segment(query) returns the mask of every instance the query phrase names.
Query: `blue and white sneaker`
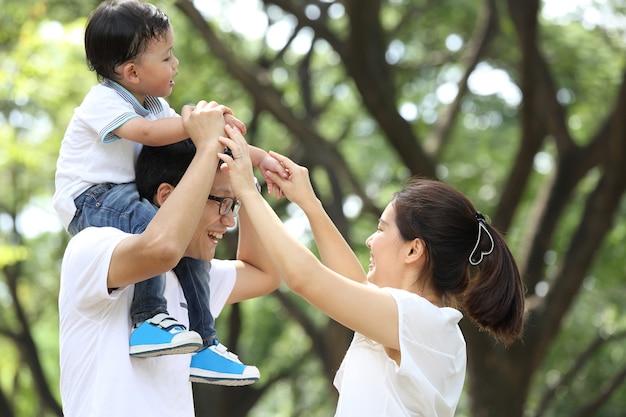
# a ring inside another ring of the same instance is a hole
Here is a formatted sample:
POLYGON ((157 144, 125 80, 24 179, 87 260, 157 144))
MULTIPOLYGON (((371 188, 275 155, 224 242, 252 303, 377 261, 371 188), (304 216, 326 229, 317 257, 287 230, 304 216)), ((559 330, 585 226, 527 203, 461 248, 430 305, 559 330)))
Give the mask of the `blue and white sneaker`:
POLYGON ((197 382, 211 384, 233 386, 241 386, 253 384, 260 378, 260 371, 254 366, 249 366, 242 364, 239 360, 237 355, 229 351, 224 345, 218 343, 204 349, 193 355, 191 360, 190 379, 193 382, 197 382))
POLYGON ((186 330, 185 326, 172 317, 164 313, 159 313, 150 319, 145 321, 133 330, 130 336, 130 355, 136 357, 150 357, 173 354, 193 353, 202 348, 202 337, 196 332, 186 330))

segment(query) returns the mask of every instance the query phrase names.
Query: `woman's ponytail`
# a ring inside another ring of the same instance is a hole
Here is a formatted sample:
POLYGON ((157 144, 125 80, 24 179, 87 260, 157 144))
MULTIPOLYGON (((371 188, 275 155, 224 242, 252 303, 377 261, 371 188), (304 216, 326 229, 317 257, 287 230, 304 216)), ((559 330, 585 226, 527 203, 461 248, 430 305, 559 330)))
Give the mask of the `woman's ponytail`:
POLYGON ((475 250, 469 256, 468 265, 470 269, 468 286, 461 298, 461 302, 467 315, 482 329, 491 333, 506 345, 521 337, 523 329, 524 303, 524 290, 518 267, 501 233, 486 222, 480 213, 477 213, 478 233, 475 250))
POLYGON ((502 235, 484 217, 463 194, 447 184, 433 180, 414 178, 393 198, 396 212, 396 223, 402 238, 408 241, 419 238, 426 242, 427 253, 426 268, 434 286, 443 297, 458 301, 467 316, 480 328, 487 331, 507 345, 522 335, 524 310, 524 288, 517 265, 502 235))

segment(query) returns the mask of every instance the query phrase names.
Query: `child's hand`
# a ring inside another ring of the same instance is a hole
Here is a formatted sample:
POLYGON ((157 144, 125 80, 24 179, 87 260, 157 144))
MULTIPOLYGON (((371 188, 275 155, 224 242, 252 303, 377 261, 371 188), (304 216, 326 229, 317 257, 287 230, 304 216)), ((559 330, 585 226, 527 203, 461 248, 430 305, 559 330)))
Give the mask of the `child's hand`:
POLYGON ((268 174, 268 171, 286 179, 289 178, 289 173, 281 163, 276 159, 272 157, 268 154, 265 158, 262 159, 258 165, 258 167, 264 178, 267 184, 268 188, 268 193, 275 196, 278 199, 284 196, 280 188, 271 178, 268 174))
MULTIPOLYGON (((234 116, 230 110, 230 113, 224 112, 224 116, 225 124, 232 127, 236 128, 243 134, 245 134, 247 130, 245 124, 234 116)), ((226 108, 229 110, 231 109, 226 108)))
POLYGON ((233 111, 228 107, 220 104, 220 108, 222 111, 224 116, 225 124, 232 127, 236 128, 244 135, 247 131, 245 124, 241 121, 235 117, 233 111))

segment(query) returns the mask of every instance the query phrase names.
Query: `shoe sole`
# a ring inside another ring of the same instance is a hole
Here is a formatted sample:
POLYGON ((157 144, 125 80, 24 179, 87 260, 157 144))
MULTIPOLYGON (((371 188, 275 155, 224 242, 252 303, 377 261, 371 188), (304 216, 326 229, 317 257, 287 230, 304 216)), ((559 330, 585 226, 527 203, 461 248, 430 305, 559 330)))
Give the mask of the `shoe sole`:
POLYGON ((130 356, 135 357, 144 358, 161 356, 165 355, 182 354, 194 353, 200 350, 203 346, 202 344, 192 343, 180 345, 165 347, 161 345, 144 345, 134 346, 130 348, 130 356))
POLYGON ((209 384, 215 385, 230 386, 245 386, 253 384, 258 381, 259 378, 232 379, 226 378, 214 378, 206 377, 191 375, 189 379, 191 382, 209 384))

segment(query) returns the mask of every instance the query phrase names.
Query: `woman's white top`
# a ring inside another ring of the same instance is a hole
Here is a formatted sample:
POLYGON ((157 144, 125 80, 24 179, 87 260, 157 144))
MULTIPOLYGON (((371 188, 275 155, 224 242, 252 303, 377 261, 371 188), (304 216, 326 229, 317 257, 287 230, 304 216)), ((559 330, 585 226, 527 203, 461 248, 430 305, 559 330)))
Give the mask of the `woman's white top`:
POLYGON ((457 310, 447 307, 440 308, 414 293, 392 288, 383 288, 395 298, 398 309, 401 360, 399 365, 386 354, 383 345, 356 333, 333 383, 340 393, 335 417, 398 417, 403 416, 452 417, 461 395, 466 369, 466 344, 458 324, 463 315, 457 310))

